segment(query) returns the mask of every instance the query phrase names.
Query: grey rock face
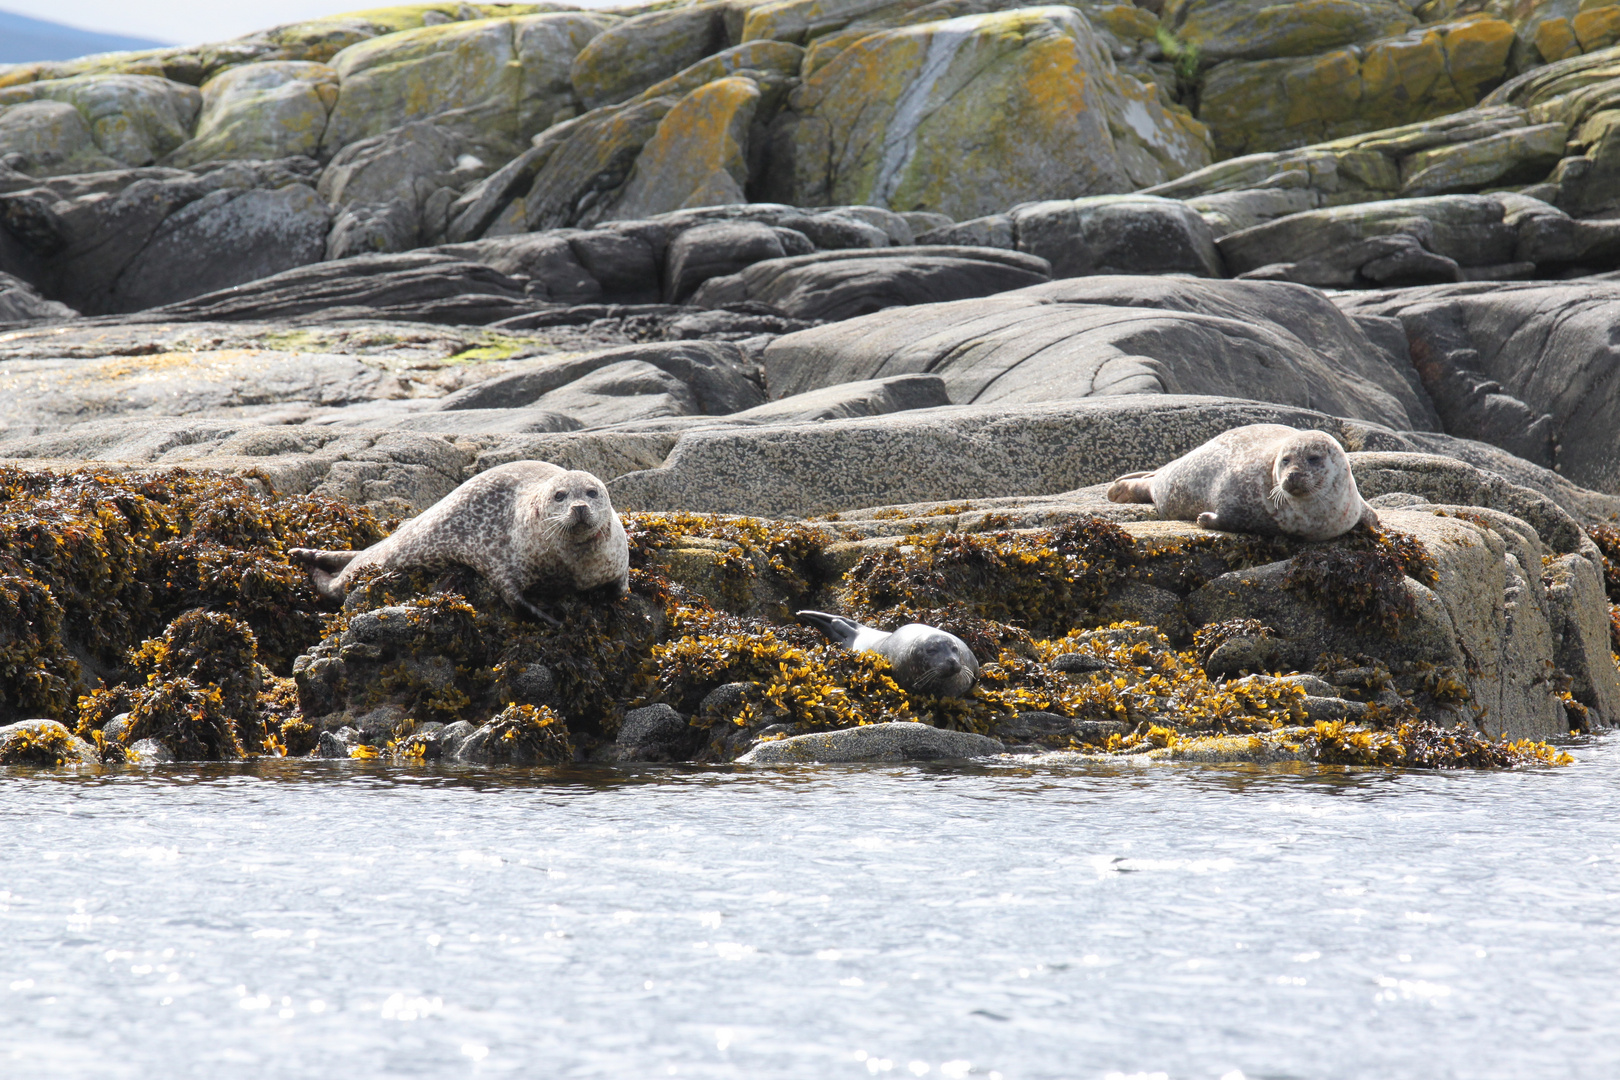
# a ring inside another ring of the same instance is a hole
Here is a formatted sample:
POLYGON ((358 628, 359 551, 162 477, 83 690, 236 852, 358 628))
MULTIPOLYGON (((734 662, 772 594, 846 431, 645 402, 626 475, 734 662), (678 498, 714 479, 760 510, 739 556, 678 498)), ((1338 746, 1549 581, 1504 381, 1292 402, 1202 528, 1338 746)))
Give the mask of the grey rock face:
POLYGON ((415 122, 344 146, 332 159, 320 177, 319 192, 336 214, 325 244, 325 259, 339 259, 360 254, 404 251, 442 240, 447 232, 451 205, 487 170, 464 138, 449 130, 428 122, 415 122))
POLYGON ((1323 287, 1373 283, 1399 285, 1462 280, 1465 270, 1508 267, 1507 276, 1523 271, 1515 257, 1518 241, 1517 229, 1506 221, 1507 212, 1502 201, 1490 196, 1455 195, 1365 203, 1298 213, 1226 235, 1216 243, 1231 272, 1240 275, 1275 266, 1277 277, 1323 287))
POLYGON ((777 229, 755 221, 733 221, 701 225, 684 231, 670 244, 665 262, 665 300, 672 302, 684 301, 705 282, 712 278, 729 275, 758 262, 811 253, 814 245, 802 234, 789 229, 777 229))
POLYGON ((171 357, 170 362, 150 370, 130 365, 127 357, 11 361, 0 366, 0 431, 13 437, 61 430, 93 417, 102 420, 159 416, 196 418, 247 413, 289 400, 336 406, 387 396, 398 384, 389 374, 354 357, 319 354, 288 355, 262 350, 208 350, 171 357))
POLYGON ((1388 356, 1319 292, 1284 284, 1200 281, 1178 277, 1100 277, 1062 281, 987 298, 892 311, 787 335, 771 344, 765 354, 767 384, 774 396, 905 372, 931 372, 944 378, 954 403, 1012 404, 1142 393, 1225 395, 1325 410, 1406 430, 1431 428, 1432 409, 1401 373, 1406 358, 1388 356))
POLYGON ((757 262, 734 275, 709 279, 692 297, 693 303, 708 307, 751 300, 765 303, 793 317, 807 319, 847 319, 893 307, 966 299, 1017 289, 1051 280, 1045 260, 992 249, 931 247, 927 248, 892 248, 854 252, 828 252, 757 262))
MULTIPOLYGON (((569 415, 568 399, 549 396, 611 366, 634 363, 657 370, 671 381, 646 381, 647 373, 640 371, 642 390, 625 383, 624 389, 672 395, 683 404, 682 411, 665 415, 734 413, 762 403, 764 396, 745 353, 735 344, 712 342, 669 342, 623 347, 580 357, 549 359, 526 365, 522 370, 482 382, 442 399, 439 408, 446 411, 476 409, 506 409, 532 406, 569 415)), ((611 381, 575 386, 575 392, 597 396, 626 396, 613 390, 611 381)), ((620 368, 618 379, 631 376, 630 369, 620 368)))
POLYGON ((233 286, 320 259, 329 213, 307 184, 312 161, 293 159, 280 163, 232 163, 201 175, 166 169, 129 170, 61 180, 0 197, 0 222, 29 260, 31 283, 46 295, 87 314, 129 312, 233 286))
POLYGON ((24 280, 0 271, 0 325, 24 325, 36 322, 59 321, 75 317, 78 313, 66 305, 46 299, 35 289, 24 280))
POLYGON ((283 319, 316 314, 326 317, 383 318, 394 316, 425 322, 484 323, 532 309, 525 300, 524 284, 484 265, 429 251, 360 256, 302 267, 233 288, 148 310, 137 317, 144 321, 193 320, 237 321, 283 319))
POLYGON ((950 404, 943 379, 935 375, 915 374, 841 384, 780 399, 727 416, 728 421, 758 423, 796 423, 881 415, 950 404))
POLYGON ((1575 483, 1605 492, 1620 493, 1620 454, 1616 453, 1616 431, 1620 431, 1620 387, 1613 375, 1618 359, 1613 313, 1620 302, 1620 282, 1575 281, 1489 285, 1469 284, 1339 296, 1334 301, 1347 312, 1398 318, 1409 342, 1413 364, 1436 407, 1447 433, 1494 444, 1537 464, 1555 468, 1575 483))
POLYGON ((1005 752, 1005 745, 998 740, 972 733, 944 730, 920 723, 890 722, 827 732, 793 736, 774 741, 760 743, 736 761, 740 764, 891 762, 985 757, 1005 752))

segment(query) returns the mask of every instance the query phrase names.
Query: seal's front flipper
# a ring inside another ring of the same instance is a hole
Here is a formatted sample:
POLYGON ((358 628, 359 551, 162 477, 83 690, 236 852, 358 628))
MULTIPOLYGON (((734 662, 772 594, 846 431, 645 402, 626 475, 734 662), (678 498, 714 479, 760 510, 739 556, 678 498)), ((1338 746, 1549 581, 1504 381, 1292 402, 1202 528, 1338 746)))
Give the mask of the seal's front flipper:
POLYGON ((1207 511, 1200 514, 1196 520, 1197 526, 1202 529, 1219 531, 1224 530, 1224 526, 1220 522, 1216 513, 1207 511))
POLYGON ((1379 528, 1380 524, 1380 520, 1376 510, 1369 505, 1364 505, 1363 513, 1358 523, 1361 526, 1371 529, 1379 528))
POLYGON ((1116 479, 1105 493, 1109 501, 1119 503, 1152 503, 1151 482, 1155 472, 1149 471, 1126 474, 1116 479))
POLYGON ((861 624, 845 617, 812 610, 796 611, 796 616, 802 621, 819 629, 831 640, 847 648, 853 648, 853 644, 862 629, 861 624))

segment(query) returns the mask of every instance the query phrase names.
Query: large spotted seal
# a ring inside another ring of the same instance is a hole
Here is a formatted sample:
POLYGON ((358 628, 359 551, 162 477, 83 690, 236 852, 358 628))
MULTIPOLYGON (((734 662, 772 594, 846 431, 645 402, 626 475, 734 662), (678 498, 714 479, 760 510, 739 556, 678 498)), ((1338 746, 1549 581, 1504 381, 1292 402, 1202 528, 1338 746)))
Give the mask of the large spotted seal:
POLYGON ((1113 482, 1106 495, 1114 503, 1152 503, 1164 519, 1196 521, 1200 528, 1271 535, 1284 534, 1318 542, 1339 536, 1360 524, 1377 527, 1378 515, 1361 497, 1344 450, 1329 434, 1266 423, 1231 429, 1154 471, 1129 474, 1113 482))
POLYGON ((509 605, 555 625, 556 619, 523 597, 531 587, 553 594, 616 584, 621 595, 628 590, 628 539, 603 483, 589 472, 565 470, 548 462, 522 461, 495 467, 472 478, 380 542, 360 552, 294 548, 287 555, 308 568, 318 592, 330 598, 341 598, 357 570, 375 566, 398 569, 436 568, 462 564, 485 576, 509 605))
POLYGON ((904 689, 939 696, 962 697, 972 688, 979 674, 979 663, 964 641, 948 632, 919 623, 907 624, 892 632, 885 632, 842 616, 808 610, 795 613, 800 619, 818 628, 835 642, 851 650, 872 652, 886 657, 890 662, 896 683, 904 689))

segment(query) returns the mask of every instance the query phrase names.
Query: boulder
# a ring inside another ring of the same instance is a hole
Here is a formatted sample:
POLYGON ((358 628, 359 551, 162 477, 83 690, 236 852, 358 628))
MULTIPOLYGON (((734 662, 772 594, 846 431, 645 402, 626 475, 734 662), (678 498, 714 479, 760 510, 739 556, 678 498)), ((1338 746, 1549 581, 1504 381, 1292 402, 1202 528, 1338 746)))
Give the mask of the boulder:
MULTIPOLYGON (((915 247, 819 253, 757 262, 734 275, 709 279, 692 297, 692 302, 706 307, 750 301, 764 303, 794 318, 840 320, 901 306, 957 301, 1018 289, 1050 280, 1046 260, 1001 250, 945 247, 915 247)), ((798 390, 811 385, 800 380, 798 390)))
POLYGON ((220 73, 201 87, 202 105, 193 137, 170 153, 165 163, 185 167, 218 160, 267 159, 318 155, 330 110, 338 97, 338 74, 325 64, 285 61, 241 65, 220 73))
MULTIPOLYGON (((99 151, 124 166, 148 165, 181 145, 189 137, 201 106, 201 96, 196 88, 151 75, 87 75, 79 77, 32 82, 0 89, 0 108, 32 101, 52 101, 70 105, 80 113, 99 151)), ((59 130, 72 139, 77 129, 68 123, 59 130)), ((69 171, 58 166, 56 172, 69 171)))
POLYGON ((724 18, 727 5, 721 1, 685 5, 634 16, 607 29, 583 48, 573 60, 569 75, 572 88, 586 109, 621 102, 729 45, 724 18))
POLYGON ((992 13, 876 31, 849 45, 791 94, 788 110, 774 122, 763 197, 798 205, 869 203, 904 211, 929 210, 961 219, 994 212, 1025 199, 1115 193, 1169 179, 1208 163, 1209 148, 1201 125, 1162 106, 1153 92, 1134 79, 1119 74, 1091 24, 1074 8, 1046 7, 992 13))
POLYGON ((94 141, 90 128, 79 111, 69 104, 56 101, 40 100, 0 106, 0 156, 31 176, 50 176, 117 168, 122 164, 101 151, 94 141))
POLYGON ((998 740, 973 733, 946 730, 915 722, 890 722, 794 736, 758 743, 736 761, 740 764, 795 764, 924 761, 987 757, 1005 752, 1005 745, 998 740))
POLYGON ((671 302, 683 302, 701 285, 712 278, 729 275, 757 263, 792 255, 808 254, 814 247, 802 234, 792 230, 773 228, 757 221, 732 221, 701 225, 682 231, 670 244, 664 262, 665 299, 671 302))
POLYGON ((340 78, 340 91, 321 144, 328 156, 354 142, 412 121, 431 120, 508 157, 517 151, 524 140, 554 123, 573 100, 567 74, 575 56, 592 38, 619 20, 612 15, 574 11, 443 23, 372 38, 342 50, 329 61, 340 78))
POLYGON ((1494 444, 1557 471, 1583 487, 1620 494, 1620 463, 1615 454, 1615 432, 1620 429, 1620 390, 1613 377, 1616 354, 1613 313, 1620 300, 1620 283, 1571 281, 1488 285, 1466 284, 1338 296, 1337 305, 1351 314, 1397 318, 1409 342, 1413 361, 1448 433, 1494 444))
MULTIPOLYGON (((569 239, 573 231, 562 230, 549 233, 528 233, 490 238, 461 244, 444 245, 431 249, 433 253, 484 264, 504 274, 528 279, 527 292, 538 300, 571 304, 589 303, 603 298, 603 285, 584 266, 569 239)), ((650 283, 638 281, 638 291, 644 290, 650 283)))
POLYGON ((662 762, 687 759, 702 739, 701 731, 690 726, 684 717, 667 704, 659 704, 627 711, 615 739, 619 762, 662 762))
POLYGON ((1180 201, 1150 196, 1125 195, 1039 202, 1019 207, 1009 213, 1018 249, 1048 261, 1053 277, 1063 278, 1097 274, 1134 274, 1179 273, 1202 277, 1223 277, 1223 270, 1210 227, 1199 214, 1180 201))
POLYGON ((100 764, 99 756, 90 744, 76 736, 60 722, 48 719, 31 719, 0 726, 0 765, 23 765, 44 766, 100 764))
POLYGON ((904 372, 940 374, 957 404, 1008 404, 1138 393, 1227 395, 1320 409, 1405 430, 1433 428, 1431 409, 1404 376, 1407 358, 1387 354, 1318 292, 1292 285, 1157 277, 1096 277, 1065 280, 982 299, 907 308, 811 329, 777 339, 765 351, 767 384, 775 396, 904 372))
POLYGON ((684 97, 660 120, 650 140, 643 147, 622 190, 604 208, 602 216, 609 218, 643 218, 683 208, 747 202, 749 130, 761 97, 760 85, 745 76, 733 76, 708 83, 684 97))

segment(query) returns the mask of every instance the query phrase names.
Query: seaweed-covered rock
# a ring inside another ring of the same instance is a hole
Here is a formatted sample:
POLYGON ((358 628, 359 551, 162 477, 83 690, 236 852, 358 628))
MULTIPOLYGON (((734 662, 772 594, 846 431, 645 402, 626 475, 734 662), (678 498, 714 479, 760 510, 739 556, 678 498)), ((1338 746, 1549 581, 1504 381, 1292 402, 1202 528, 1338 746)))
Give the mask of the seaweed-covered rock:
MULTIPOLYGON (((64 720, 76 720, 75 701, 102 681, 121 683, 131 652, 149 638, 163 636, 138 655, 137 665, 159 680, 203 678, 193 689, 223 684, 230 693, 228 723, 243 722, 246 742, 256 744, 257 659, 284 672, 292 657, 320 636, 318 601, 301 572, 285 560, 284 547, 297 543, 363 548, 386 534, 370 513, 316 499, 264 497, 240 480, 186 476, 116 478, 85 473, 60 475, 1 471, 0 561, 10 572, 0 578, 0 603, 9 609, 13 631, 0 646, 0 717, 33 710, 64 720), (185 616, 199 607, 210 613, 185 616)), ((99 717, 96 727, 129 708, 127 703, 99 717)), ((215 710, 228 709, 222 696, 215 710)))
POLYGON ((53 720, 28 720, 0 726, 0 766, 19 766, 56 767, 66 765, 97 764, 101 759, 89 743, 76 737, 62 724, 53 720))

